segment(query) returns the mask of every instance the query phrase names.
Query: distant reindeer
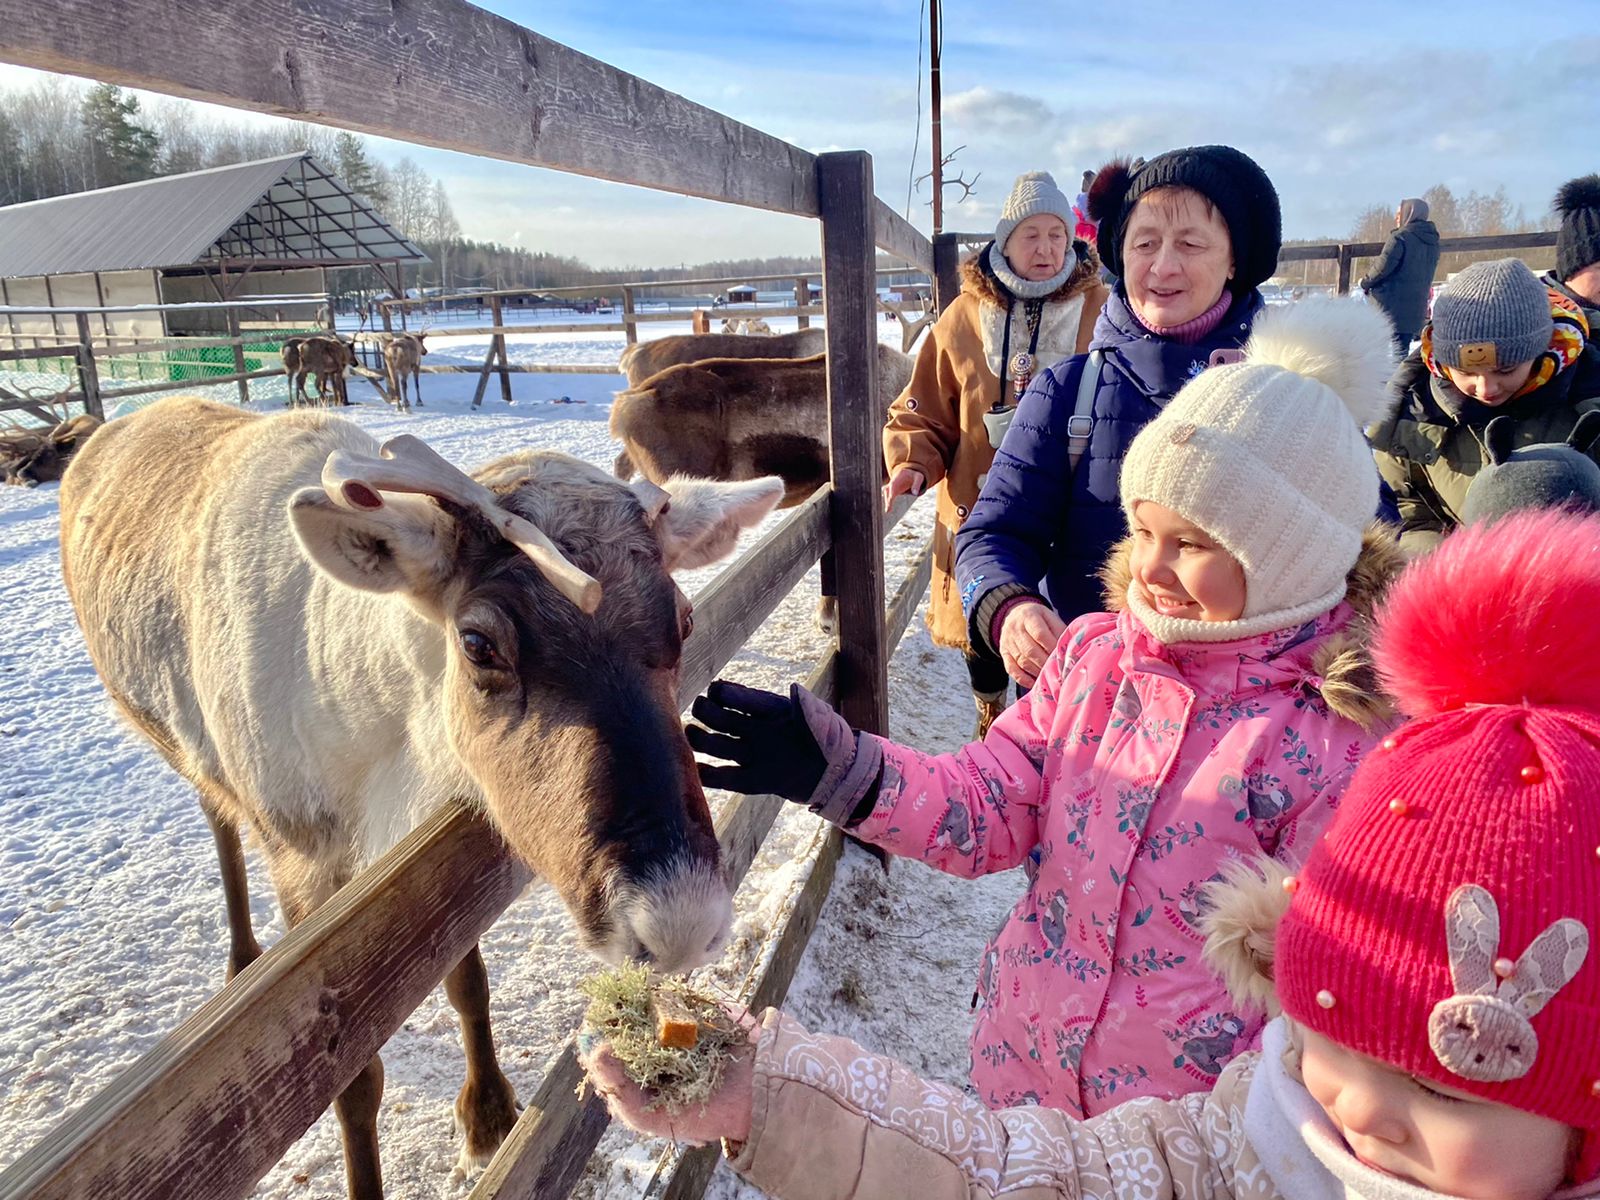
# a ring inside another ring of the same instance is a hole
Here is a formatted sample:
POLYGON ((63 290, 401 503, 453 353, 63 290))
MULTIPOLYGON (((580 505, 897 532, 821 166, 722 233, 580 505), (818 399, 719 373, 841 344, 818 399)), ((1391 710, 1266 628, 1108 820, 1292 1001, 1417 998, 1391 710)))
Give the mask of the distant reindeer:
POLYGON ((356 362, 353 346, 332 335, 287 338, 281 350, 285 372, 291 381, 291 405, 310 402, 304 387, 307 377, 314 375, 319 402, 327 405, 330 386, 336 403, 343 405, 349 404, 344 372, 356 362))
POLYGON ((413 334, 398 335, 385 342, 382 350, 391 400, 401 411, 408 412, 410 407, 407 397, 406 380, 410 377, 418 408, 422 406, 420 395, 420 357, 428 353, 424 340, 428 332, 424 330, 413 334))

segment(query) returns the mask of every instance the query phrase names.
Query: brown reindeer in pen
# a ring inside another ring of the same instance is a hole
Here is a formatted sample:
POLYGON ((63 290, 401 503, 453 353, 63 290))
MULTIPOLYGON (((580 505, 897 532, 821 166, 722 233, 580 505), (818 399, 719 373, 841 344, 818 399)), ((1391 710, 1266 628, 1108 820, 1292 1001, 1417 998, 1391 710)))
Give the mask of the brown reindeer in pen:
POLYGON ((406 386, 407 377, 411 379, 417 406, 422 407, 420 395, 420 357, 429 353, 423 341, 427 334, 425 330, 412 334, 396 335, 385 342, 382 349, 391 401, 402 411, 409 411, 406 386))

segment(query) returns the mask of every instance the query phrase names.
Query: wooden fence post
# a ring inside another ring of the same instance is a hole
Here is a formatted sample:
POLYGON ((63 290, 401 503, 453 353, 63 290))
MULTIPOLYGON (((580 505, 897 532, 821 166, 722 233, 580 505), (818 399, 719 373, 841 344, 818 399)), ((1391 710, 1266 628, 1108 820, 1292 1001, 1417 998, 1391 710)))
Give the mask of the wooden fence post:
MULTIPOLYGON (((797 277, 795 281, 795 303, 797 307, 805 307, 809 305, 809 290, 807 278, 797 277)), ((802 330, 810 328, 810 317, 804 313, 799 313, 797 319, 797 328, 802 330)))
MULTIPOLYGON (((242 376, 247 373, 247 369, 242 342, 241 326, 238 308, 228 308, 227 313, 227 323, 230 336, 234 341, 232 346, 236 374, 242 376)), ((249 403, 250 398, 247 380, 240 378, 237 383, 240 394, 240 403, 244 405, 249 403)))
POLYGON ((82 311, 75 313, 79 343, 77 365, 87 413, 98 417, 104 416, 100 394, 97 367, 94 360, 88 314, 82 311))
POLYGON ((635 313, 634 298, 634 290, 630 287, 623 287, 622 292, 622 304, 623 320, 626 326, 625 333, 626 345, 631 346, 637 343, 638 337, 636 324, 633 318, 635 313))
POLYGON ((959 296, 960 289, 958 267, 958 242, 953 233, 940 233, 933 238, 934 276, 934 300, 936 311, 941 312, 959 296))
MULTIPOLYGON (((503 401, 509 405, 512 400, 511 387, 507 368, 508 364, 505 337, 503 333, 496 333, 493 337, 493 351, 498 357, 500 367, 499 374, 503 401)), ((491 304, 492 321, 496 328, 503 328, 503 311, 502 302, 499 297, 493 297, 491 304)))
POLYGON ((1342 295, 1348 295, 1350 291, 1353 254, 1353 247, 1349 244, 1340 244, 1338 254, 1338 271, 1337 294, 1342 295))
POLYGON ((691 314, 691 334, 709 334, 709 313, 703 309, 694 309, 691 314))
POLYGON ((882 408, 878 405, 873 174, 870 156, 860 150, 818 155, 818 199, 822 219, 824 307, 827 314, 827 371, 831 474, 835 491, 831 514, 834 577, 841 582, 838 608, 839 710, 855 728, 881 734, 887 732, 887 641, 883 620, 885 597, 882 545, 883 514, 880 489, 882 408))

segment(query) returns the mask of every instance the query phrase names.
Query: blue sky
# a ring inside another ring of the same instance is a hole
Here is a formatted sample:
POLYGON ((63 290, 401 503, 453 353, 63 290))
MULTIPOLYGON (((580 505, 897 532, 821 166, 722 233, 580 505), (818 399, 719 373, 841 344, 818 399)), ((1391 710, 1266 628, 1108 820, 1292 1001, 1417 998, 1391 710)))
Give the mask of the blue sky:
MULTIPOLYGON (((1600 168, 1600 1, 1570 0, 1556 11, 1476 1, 1319 4, 1157 2, 1099 6, 948 0, 943 11, 944 143, 968 178, 982 173, 971 201, 947 204, 947 228, 989 229, 1016 173, 1043 167, 1071 193, 1080 172, 1119 152, 1150 155, 1175 146, 1214 141, 1236 145, 1260 161, 1280 189, 1288 237, 1344 236, 1361 210, 1445 182, 1459 194, 1501 186, 1537 220, 1560 181, 1600 168)), ((918 125, 919 39, 927 24, 919 0, 838 0, 666 3, 625 0, 492 0, 484 6, 556 40, 810 150, 864 148, 874 155, 877 194, 903 212, 918 125)), ((600 266, 654 265, 758 254, 815 252, 814 222, 373 139, 380 158, 410 155, 448 185, 466 234, 576 255, 600 266)), ((922 114, 915 172, 928 170, 926 46, 921 57, 922 114)), ((932 223, 926 183, 912 198, 910 219, 926 231, 932 223)))

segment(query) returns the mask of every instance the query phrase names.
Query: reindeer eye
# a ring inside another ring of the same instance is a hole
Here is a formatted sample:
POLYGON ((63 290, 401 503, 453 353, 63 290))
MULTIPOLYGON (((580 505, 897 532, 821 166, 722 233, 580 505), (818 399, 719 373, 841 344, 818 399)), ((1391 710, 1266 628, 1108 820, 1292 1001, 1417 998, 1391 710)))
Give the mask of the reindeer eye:
POLYGON ((481 632, 471 629, 463 629, 458 633, 463 654, 476 666, 487 669, 505 669, 506 664, 497 651, 492 640, 481 632))

